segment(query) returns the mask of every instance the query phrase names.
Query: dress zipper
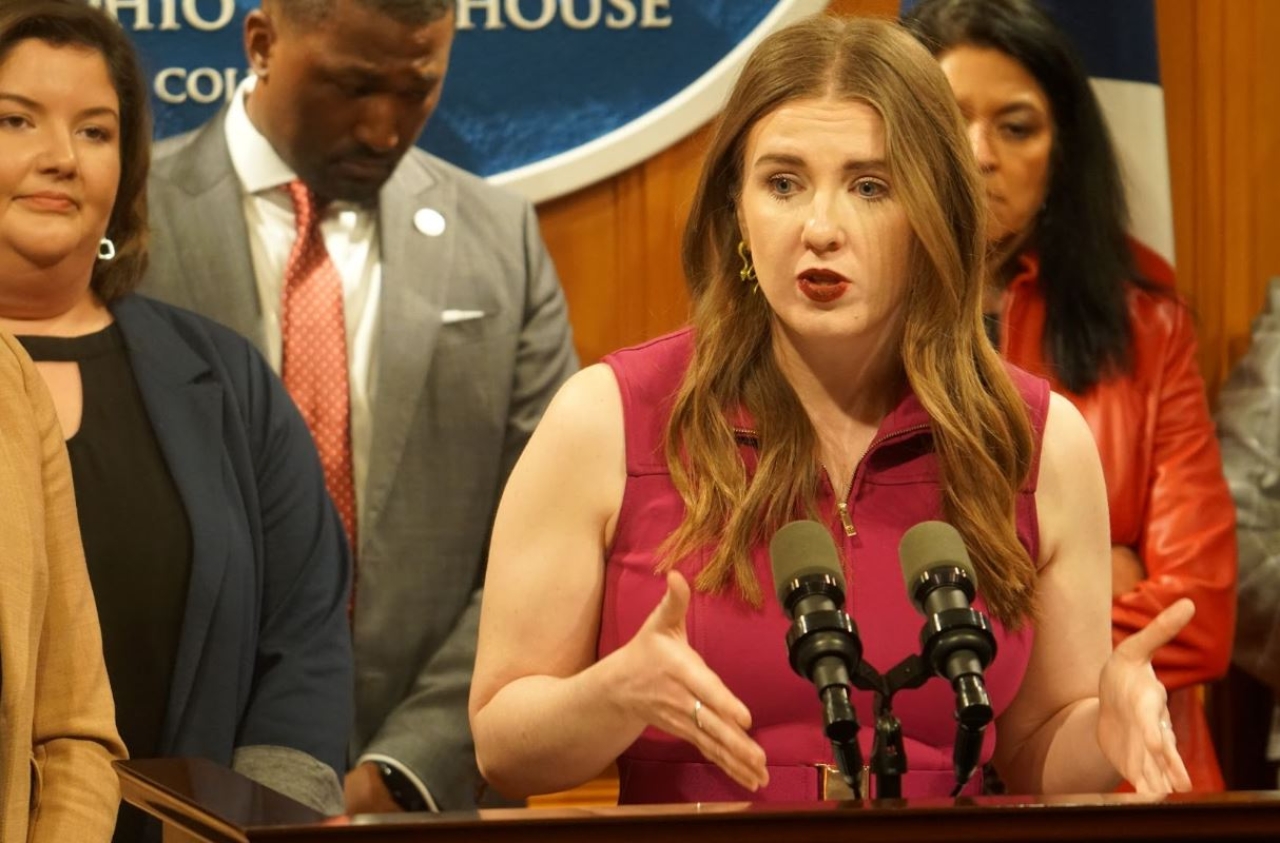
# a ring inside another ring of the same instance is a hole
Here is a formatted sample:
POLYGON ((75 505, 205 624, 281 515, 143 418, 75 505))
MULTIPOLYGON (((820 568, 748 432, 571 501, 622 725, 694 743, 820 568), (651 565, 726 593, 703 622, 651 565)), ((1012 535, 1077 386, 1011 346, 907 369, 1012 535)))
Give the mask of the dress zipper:
MULTIPOLYGON (((865 458, 879 446, 890 440, 905 436, 912 433, 930 428, 928 424, 919 424, 893 431, 878 439, 873 439, 858 462, 848 484, 836 500, 837 512, 846 536, 853 537, 857 535, 857 530, 853 521, 849 498, 855 481, 861 471, 865 458)), ((822 466, 834 491, 835 487, 830 471, 824 466, 822 466)))
MULTIPOLYGON (((898 429, 872 441, 856 465, 855 470, 848 483, 836 500, 837 511, 842 528, 847 536, 854 537, 857 533, 848 499, 855 481, 862 469, 863 461, 877 447, 885 442, 923 430, 929 429, 930 425, 926 423, 898 429)), ((758 445, 758 435, 755 431, 735 426, 733 432, 738 440, 748 439, 758 445)), ((821 465, 831 487, 835 490, 835 485, 831 473, 826 466, 821 465)))
MULTIPOLYGON (((848 485, 844 488, 843 493, 837 496, 836 503, 839 519, 846 535, 852 537, 857 535, 857 531, 853 522, 848 502, 848 498, 853 484, 853 478, 856 474, 856 468, 854 473, 851 477, 848 485)), ((828 480, 834 491, 835 487, 831 473, 824 465, 823 470, 827 474, 828 480)))

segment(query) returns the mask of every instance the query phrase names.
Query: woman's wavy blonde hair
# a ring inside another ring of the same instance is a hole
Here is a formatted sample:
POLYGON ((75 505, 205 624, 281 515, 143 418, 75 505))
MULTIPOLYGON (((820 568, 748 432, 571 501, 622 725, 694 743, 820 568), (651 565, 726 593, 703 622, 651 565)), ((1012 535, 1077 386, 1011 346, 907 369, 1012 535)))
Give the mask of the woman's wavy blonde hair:
POLYGON ((815 431, 798 398, 778 368, 771 347, 772 314, 766 301, 739 279, 737 208, 748 135, 759 120, 785 103, 806 98, 834 98, 867 103, 884 119, 889 174, 913 231, 900 351, 903 373, 930 418, 939 464, 944 517, 959 530, 969 547, 991 614, 1013 626, 1031 615, 1035 566, 1015 534, 1015 502, 1033 464, 1034 442, 1026 407, 984 333, 981 314, 985 253, 983 190, 951 89, 932 56, 897 24, 886 20, 815 16, 770 35, 752 53, 729 99, 712 140, 684 234, 683 260, 693 299, 694 352, 677 397, 667 431, 666 456, 675 485, 686 506, 685 519, 662 547, 663 568, 698 548, 714 548, 695 586, 707 592, 734 586, 753 606, 762 604, 762 592, 751 565, 752 550, 790 519, 814 512, 820 472, 815 431), (751 414, 759 440, 759 467, 749 479, 729 420, 739 408, 751 414))

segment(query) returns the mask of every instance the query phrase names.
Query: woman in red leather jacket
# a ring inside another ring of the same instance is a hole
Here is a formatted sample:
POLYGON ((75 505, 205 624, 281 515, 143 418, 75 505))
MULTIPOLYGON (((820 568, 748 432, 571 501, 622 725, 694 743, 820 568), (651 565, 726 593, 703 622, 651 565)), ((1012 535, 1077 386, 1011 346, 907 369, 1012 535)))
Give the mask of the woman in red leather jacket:
POLYGON ((1205 720, 1200 684, 1223 676, 1230 656, 1237 563, 1234 513, 1195 355, 1193 318, 1175 294, 1169 265, 1126 237, 1127 210, 1115 154, 1085 72, 1064 35, 1032 0, 924 0, 903 21, 937 57, 956 94, 989 194, 988 236, 994 278, 987 300, 988 328, 1004 357, 1047 380, 1079 408, 1097 440, 1108 489, 1113 557, 1113 638, 1121 641, 1179 598, 1192 597, 1197 609, 1194 619, 1152 662, 1167 689, 1175 736, 1197 791, 1222 790, 1223 782, 1205 720))

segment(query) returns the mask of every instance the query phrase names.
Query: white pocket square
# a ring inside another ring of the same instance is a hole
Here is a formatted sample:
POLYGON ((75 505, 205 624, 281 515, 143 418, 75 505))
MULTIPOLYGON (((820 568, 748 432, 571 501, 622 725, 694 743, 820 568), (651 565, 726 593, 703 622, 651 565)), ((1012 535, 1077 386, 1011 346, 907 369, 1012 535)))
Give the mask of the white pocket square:
POLYGON ((441 319, 443 324, 450 324, 482 318, 486 315, 483 311, 477 310, 446 309, 441 312, 441 319))

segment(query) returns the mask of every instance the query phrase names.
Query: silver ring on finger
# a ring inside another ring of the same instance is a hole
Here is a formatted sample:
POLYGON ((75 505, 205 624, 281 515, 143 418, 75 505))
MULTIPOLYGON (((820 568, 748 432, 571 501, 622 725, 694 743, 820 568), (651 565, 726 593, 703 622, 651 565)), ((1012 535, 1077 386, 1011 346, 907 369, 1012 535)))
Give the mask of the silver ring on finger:
POLYGON ((692 711, 692 718, 698 731, 703 731, 703 725, 700 718, 700 713, 703 707, 703 702, 699 699, 695 698, 694 705, 692 711))

